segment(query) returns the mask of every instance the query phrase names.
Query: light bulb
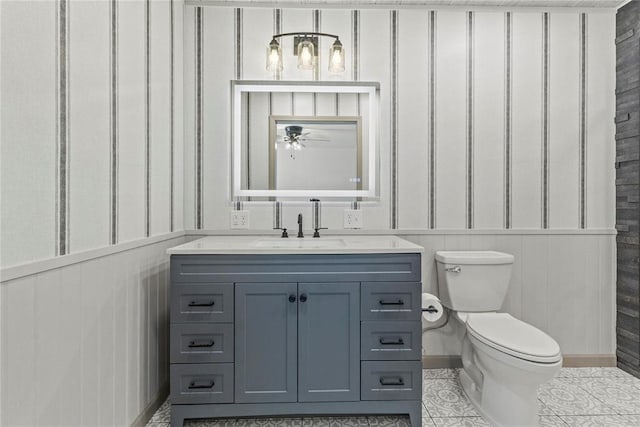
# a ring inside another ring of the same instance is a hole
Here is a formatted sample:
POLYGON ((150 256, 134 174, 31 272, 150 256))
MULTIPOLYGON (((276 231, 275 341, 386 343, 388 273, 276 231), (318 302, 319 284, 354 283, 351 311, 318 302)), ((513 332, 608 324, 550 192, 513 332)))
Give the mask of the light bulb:
POLYGON ((272 40, 267 48, 267 62, 266 66, 267 70, 271 72, 282 71, 283 67, 282 58, 282 51, 278 43, 274 38, 272 40))
POLYGON ((309 70, 313 69, 314 65, 314 59, 315 55, 314 46, 312 42, 308 39, 300 42, 297 49, 298 55, 298 68, 304 70, 309 70))
POLYGON ((340 41, 336 40, 330 49, 329 54, 329 72, 334 73, 340 73, 345 71, 344 49, 340 41))

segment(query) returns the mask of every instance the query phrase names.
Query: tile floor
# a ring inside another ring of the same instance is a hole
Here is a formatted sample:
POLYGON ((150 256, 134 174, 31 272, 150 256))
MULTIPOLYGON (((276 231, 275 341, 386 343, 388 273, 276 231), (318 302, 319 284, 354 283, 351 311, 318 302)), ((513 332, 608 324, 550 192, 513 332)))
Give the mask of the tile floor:
MULTIPOLYGON (((640 427, 640 379, 635 378, 616 368, 563 368, 557 377, 542 386, 539 391, 539 397, 541 409, 540 426, 585 426, 640 427)), ((458 426, 490 426, 479 415, 464 395, 458 381, 456 369, 430 369, 423 371, 423 427, 458 426)), ((339 427, 343 426, 356 427, 409 427, 409 417, 306 417, 302 418, 271 418, 230 420, 228 419, 187 421, 184 426, 195 427, 339 427)), ((146 427, 169 427, 170 407, 166 401, 148 423, 146 427)))

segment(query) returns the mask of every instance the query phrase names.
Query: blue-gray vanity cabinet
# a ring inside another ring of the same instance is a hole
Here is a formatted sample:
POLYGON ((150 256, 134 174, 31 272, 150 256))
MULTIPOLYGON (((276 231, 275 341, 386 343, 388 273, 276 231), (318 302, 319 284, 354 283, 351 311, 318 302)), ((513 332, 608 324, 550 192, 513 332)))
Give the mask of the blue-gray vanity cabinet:
POLYGON ((171 427, 182 427, 184 419, 275 416, 409 414, 413 427, 421 426, 421 402, 420 253, 376 253, 372 254, 192 254, 171 255, 171 427))
POLYGON ((360 283, 299 283, 298 288, 299 297, 298 314, 298 380, 299 386, 298 401, 303 402, 338 401, 356 401, 360 399, 360 324, 359 320, 360 300, 359 295, 360 283))
POLYGON ((293 402, 297 401, 297 344, 298 334, 297 329, 298 298, 297 283, 236 283, 235 288, 235 403, 293 402))

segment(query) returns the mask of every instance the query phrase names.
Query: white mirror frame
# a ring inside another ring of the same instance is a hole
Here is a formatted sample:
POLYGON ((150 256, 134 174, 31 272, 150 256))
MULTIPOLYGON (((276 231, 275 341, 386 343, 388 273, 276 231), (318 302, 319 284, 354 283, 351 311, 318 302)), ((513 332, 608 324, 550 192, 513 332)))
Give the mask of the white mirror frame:
POLYGON ((320 197, 331 198, 351 198, 374 199, 378 197, 378 124, 379 120, 378 111, 380 84, 376 82, 365 82, 299 81, 265 81, 231 80, 232 100, 232 197, 263 197, 296 198, 320 197), (241 157, 242 96, 243 92, 288 92, 311 93, 356 93, 368 95, 369 130, 368 151, 368 179, 369 187, 365 190, 250 190, 241 188, 241 157))

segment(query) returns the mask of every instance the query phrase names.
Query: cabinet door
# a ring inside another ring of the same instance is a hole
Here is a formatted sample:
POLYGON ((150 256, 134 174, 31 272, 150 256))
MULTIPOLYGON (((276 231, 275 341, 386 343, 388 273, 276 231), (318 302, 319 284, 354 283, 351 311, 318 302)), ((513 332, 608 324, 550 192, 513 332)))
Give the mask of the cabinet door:
POLYGON ((360 399, 360 320, 359 283, 300 283, 298 287, 299 302, 298 307, 298 324, 299 336, 298 361, 299 365, 298 378, 299 388, 298 401, 303 402, 326 401, 356 401, 360 399))
POLYGON ((297 395, 297 283, 240 283, 235 286, 235 403, 280 402, 296 402, 297 395))

